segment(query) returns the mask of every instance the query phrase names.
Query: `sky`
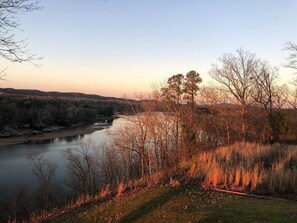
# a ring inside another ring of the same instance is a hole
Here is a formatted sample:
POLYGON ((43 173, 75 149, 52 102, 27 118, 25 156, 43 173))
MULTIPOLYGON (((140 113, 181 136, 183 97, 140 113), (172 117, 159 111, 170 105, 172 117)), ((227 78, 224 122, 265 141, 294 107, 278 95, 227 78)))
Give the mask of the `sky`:
POLYGON ((41 0, 40 5, 44 9, 34 12, 20 15, 21 30, 15 31, 17 39, 26 39, 29 49, 44 59, 36 62, 42 66, 37 67, 29 63, 11 63, 0 58, 0 67, 7 68, 5 80, 0 83, 0 87, 9 87, 21 89, 36 89, 48 91, 79 92, 120 97, 127 95, 131 97, 135 93, 152 91, 152 84, 165 82, 169 76, 179 73, 185 73, 191 70, 195 70, 201 75, 204 85, 209 83, 211 79, 208 74, 212 64, 225 53, 234 53, 236 49, 241 48, 255 54, 262 59, 268 61, 274 66, 280 66, 280 84, 290 81, 293 77, 292 71, 281 66, 286 62, 287 53, 283 50, 287 41, 297 42, 297 0, 291 0, 143 0, 90 0, 86 1, 78 0, 41 0))

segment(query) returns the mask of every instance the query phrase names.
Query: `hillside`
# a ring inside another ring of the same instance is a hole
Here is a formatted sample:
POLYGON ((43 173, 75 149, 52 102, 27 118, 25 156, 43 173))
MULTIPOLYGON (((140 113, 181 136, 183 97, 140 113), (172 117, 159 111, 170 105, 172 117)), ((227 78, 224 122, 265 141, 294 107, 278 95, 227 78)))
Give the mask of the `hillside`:
MULTIPOLYGON (((0 88, 0 138, 7 138, 23 136, 25 137, 39 134, 44 129, 59 129, 73 127, 86 126, 102 120, 109 120, 110 123, 114 114, 124 112, 126 111, 131 100, 126 99, 79 93, 44 92, 37 90, 20 90, 9 88, 0 88)), ((24 142, 23 138, 20 142, 24 142)))
POLYGON ((241 196, 212 191, 204 191, 192 186, 175 188, 163 187, 148 189, 143 189, 138 193, 106 202, 105 204, 88 206, 54 219, 48 222, 54 223, 71 222, 82 223, 105 222, 144 222, 148 223, 165 222, 245 222, 271 222, 269 223, 278 222, 296 222, 297 214, 297 201, 291 201, 268 200, 241 196))
POLYGON ((48 92, 37 90, 20 89, 6 88, 0 88, 0 94, 13 95, 24 96, 43 97, 59 98, 72 99, 82 99, 87 100, 85 99, 102 101, 109 100, 122 100, 124 99, 113 97, 106 97, 98 95, 73 92, 65 92, 67 93, 52 91, 48 92))

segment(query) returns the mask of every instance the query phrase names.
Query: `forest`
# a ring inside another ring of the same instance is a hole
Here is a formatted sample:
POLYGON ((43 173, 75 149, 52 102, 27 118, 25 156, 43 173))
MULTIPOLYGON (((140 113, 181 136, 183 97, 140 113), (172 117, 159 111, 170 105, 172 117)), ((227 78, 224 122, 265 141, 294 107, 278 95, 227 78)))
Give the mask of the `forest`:
POLYGON ((37 92, 32 90, 30 91, 6 89, 1 89, 2 94, 0 94, 0 130, 7 126, 17 129, 25 128, 35 130, 41 130, 46 127, 56 126, 65 127, 70 127, 74 125, 85 125, 92 124, 102 118, 111 117, 114 115, 114 111, 121 112, 128 109, 124 99, 111 98, 96 96, 82 94, 78 95, 74 93, 55 93, 37 92))

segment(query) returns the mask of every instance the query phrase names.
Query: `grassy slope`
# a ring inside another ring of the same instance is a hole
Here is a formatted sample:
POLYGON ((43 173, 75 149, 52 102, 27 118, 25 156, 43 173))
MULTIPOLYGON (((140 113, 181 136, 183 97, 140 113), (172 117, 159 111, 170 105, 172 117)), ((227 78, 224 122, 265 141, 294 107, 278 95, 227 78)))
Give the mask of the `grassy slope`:
POLYGON ((145 189, 138 193, 127 197, 107 202, 107 203, 69 214, 56 219, 51 222, 75 222, 79 223, 108 222, 151 222, 153 223, 166 222, 246 222, 250 223, 255 222, 296 222, 297 218, 297 202, 291 201, 284 201, 266 200, 239 196, 210 191, 202 191, 194 187, 181 187, 179 188, 167 188, 145 189))

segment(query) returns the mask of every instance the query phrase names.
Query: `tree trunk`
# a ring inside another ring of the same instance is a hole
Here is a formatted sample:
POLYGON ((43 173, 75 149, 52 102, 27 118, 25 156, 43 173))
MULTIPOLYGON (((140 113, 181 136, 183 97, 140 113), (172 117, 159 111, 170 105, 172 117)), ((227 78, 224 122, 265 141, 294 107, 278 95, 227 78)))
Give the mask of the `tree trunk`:
POLYGON ((242 140, 245 141, 247 140, 247 130, 246 115, 246 108, 244 105, 242 108, 242 140))

